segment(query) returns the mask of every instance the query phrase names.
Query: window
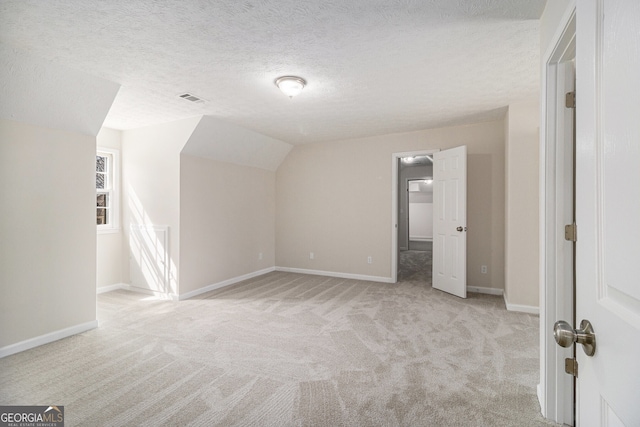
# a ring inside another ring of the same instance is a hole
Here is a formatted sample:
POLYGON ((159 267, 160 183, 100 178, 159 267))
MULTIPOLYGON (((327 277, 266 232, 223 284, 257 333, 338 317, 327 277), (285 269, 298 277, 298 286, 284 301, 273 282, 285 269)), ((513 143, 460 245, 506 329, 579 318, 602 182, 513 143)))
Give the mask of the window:
POLYGON ((96 154, 95 176, 96 186, 96 218, 97 228, 99 232, 115 232, 119 230, 118 181, 118 151, 113 149, 99 148, 96 154))

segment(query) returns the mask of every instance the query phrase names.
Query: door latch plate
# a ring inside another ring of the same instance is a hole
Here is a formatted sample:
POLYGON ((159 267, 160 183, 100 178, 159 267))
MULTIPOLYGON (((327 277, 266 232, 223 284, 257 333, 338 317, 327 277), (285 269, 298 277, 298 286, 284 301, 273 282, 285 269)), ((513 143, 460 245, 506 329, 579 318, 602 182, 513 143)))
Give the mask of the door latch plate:
POLYGON ((575 223, 572 224, 566 225, 565 226, 565 240, 575 242, 577 241, 577 228, 575 223))
POLYGON ((575 91, 570 92, 566 93, 565 98, 565 104, 566 108, 576 108, 576 95, 575 91))
POLYGON ((578 363, 576 359, 572 358, 566 358, 565 361, 565 371, 566 373, 574 376, 574 377, 578 377, 578 363))

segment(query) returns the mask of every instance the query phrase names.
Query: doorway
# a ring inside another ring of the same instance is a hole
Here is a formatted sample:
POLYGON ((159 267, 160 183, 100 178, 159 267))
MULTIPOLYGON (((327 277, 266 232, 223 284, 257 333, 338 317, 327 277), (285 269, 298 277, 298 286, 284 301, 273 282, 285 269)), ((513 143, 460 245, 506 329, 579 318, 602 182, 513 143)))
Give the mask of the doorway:
POLYGON ((398 267, 398 281, 410 281, 431 282, 433 253, 433 180, 431 175, 432 167, 432 161, 430 156, 400 158, 400 182, 402 186, 399 193, 404 197, 399 205, 400 209, 399 214, 404 216, 399 229, 399 240, 401 240, 398 267))
POLYGON ((393 178, 394 201, 392 214, 393 218, 392 273, 394 281, 418 281, 431 283, 432 271, 433 217, 433 189, 432 180, 433 162, 432 155, 436 150, 401 153, 393 154, 393 178))
POLYGON ((408 250, 423 251, 431 251, 433 244, 433 180, 431 176, 426 176, 418 178, 412 178, 406 179, 406 192, 407 196, 403 207, 407 215, 407 232, 408 250))

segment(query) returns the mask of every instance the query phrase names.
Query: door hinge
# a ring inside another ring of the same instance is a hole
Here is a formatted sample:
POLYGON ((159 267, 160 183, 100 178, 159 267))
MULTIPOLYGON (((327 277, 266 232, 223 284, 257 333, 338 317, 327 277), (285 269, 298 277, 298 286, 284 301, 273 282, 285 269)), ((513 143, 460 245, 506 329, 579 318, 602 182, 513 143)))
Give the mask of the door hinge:
POLYGON ((574 358, 566 358, 565 361, 565 372, 568 374, 572 375, 577 378, 578 376, 578 363, 576 359, 574 358))
POLYGON ((576 93, 577 92, 573 91, 571 92, 567 92, 565 98, 565 104, 566 108, 576 108, 576 93))
POLYGON ((575 242, 577 241, 577 227, 575 223, 572 224, 566 225, 565 226, 565 240, 575 242))

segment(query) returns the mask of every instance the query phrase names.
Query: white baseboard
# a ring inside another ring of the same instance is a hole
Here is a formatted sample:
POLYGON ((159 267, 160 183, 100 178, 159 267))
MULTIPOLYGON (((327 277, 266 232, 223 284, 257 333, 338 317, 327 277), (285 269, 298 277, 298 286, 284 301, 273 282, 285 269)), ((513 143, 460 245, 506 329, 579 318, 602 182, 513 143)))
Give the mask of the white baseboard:
POLYGON ((129 291, 152 296, 160 300, 172 300, 177 301, 178 297, 175 293, 167 293, 161 292, 139 287, 134 286, 130 284, 123 284, 122 289, 129 291))
POLYGON ((492 288, 483 287, 467 286, 467 291, 473 293, 479 293, 483 294, 496 295, 500 296, 504 294, 502 289, 492 288))
POLYGON ((128 289, 128 285, 124 283, 118 283, 116 284, 96 288, 97 294, 100 294, 117 290, 124 289, 128 289))
POLYGON ((165 293, 151 290, 144 288, 137 287, 130 284, 124 283, 116 284, 97 288, 97 294, 101 294, 117 290, 125 290, 139 293, 156 297, 157 299, 168 300, 177 300, 178 298, 176 294, 170 293, 165 293))
POLYGON ((65 338, 74 335, 93 329, 98 327, 98 320, 93 320, 95 321, 88 322, 52 332, 36 337, 13 344, 0 348, 0 358, 4 357, 24 351, 65 338))
POLYGON ((185 300, 207 292, 231 285, 236 283, 262 275, 270 272, 275 271, 275 267, 271 267, 265 269, 250 273, 244 275, 229 279, 194 290, 178 296, 178 300, 185 300))
POLYGON ((538 383, 536 388, 538 401, 541 409, 542 416, 547 419, 546 414, 546 409, 543 403, 543 393, 541 383, 538 383))
POLYGON ((514 304, 509 303, 506 297, 506 295, 503 295, 505 304, 508 311, 511 311, 520 312, 539 315, 539 307, 533 306, 514 304))
POLYGON ((295 268, 283 267, 276 267, 275 270, 278 271, 313 275, 317 275, 340 278, 361 280, 388 283, 394 283, 391 278, 387 277, 374 276, 370 276, 357 274, 334 272, 315 270, 295 268))

